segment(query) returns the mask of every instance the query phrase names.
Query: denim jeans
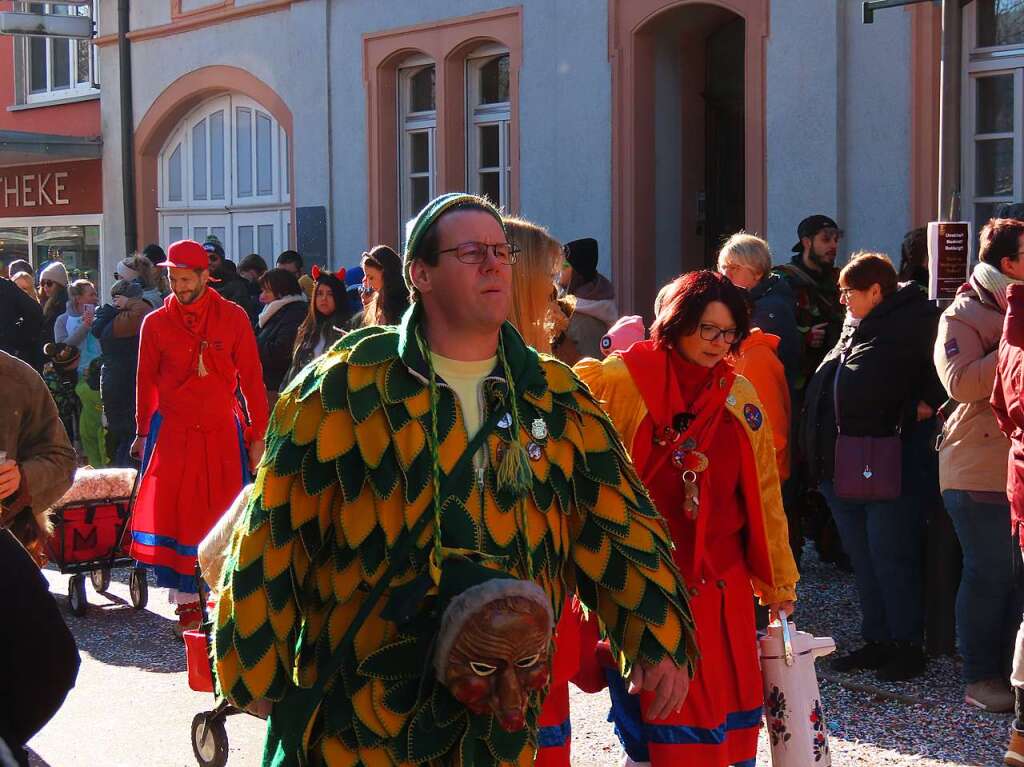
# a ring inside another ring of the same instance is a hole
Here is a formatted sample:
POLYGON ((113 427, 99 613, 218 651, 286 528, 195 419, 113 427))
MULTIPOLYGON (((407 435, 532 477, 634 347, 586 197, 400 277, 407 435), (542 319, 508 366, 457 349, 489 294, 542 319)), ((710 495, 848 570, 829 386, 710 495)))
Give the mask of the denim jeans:
POLYGON ((947 490, 942 493, 945 507, 952 521, 963 551, 963 572, 957 596, 956 613, 958 647, 963 660, 964 681, 968 684, 987 679, 1004 677, 1013 652, 1016 630, 1020 622, 1024 593, 1021 589, 1015 561, 1020 555, 1015 541, 1011 536, 1009 503, 1004 500, 994 502, 989 493, 981 495, 960 490, 947 490))
POLYGON ((859 502, 841 499, 836 496, 832 480, 821 482, 819 488, 827 501, 836 523, 842 543, 853 565, 862 615, 861 633, 864 641, 877 642, 898 641, 922 643, 924 631, 923 586, 923 554, 924 522, 921 503, 916 496, 905 496, 891 501, 859 502))

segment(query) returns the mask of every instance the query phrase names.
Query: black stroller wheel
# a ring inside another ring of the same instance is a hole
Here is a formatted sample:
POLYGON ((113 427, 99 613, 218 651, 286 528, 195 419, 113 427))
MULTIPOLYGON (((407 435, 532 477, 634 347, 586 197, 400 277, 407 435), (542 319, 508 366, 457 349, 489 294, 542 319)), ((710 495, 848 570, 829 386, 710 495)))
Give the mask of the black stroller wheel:
POLYGON ((198 713, 192 720, 191 737, 194 756, 201 767, 225 767, 228 757, 228 740, 223 719, 213 717, 211 712, 198 713))
POLYGON ((81 617, 85 615, 88 604, 86 596, 84 576, 80 574, 70 576, 68 587, 68 592, 69 604, 72 614, 77 617, 81 617))
POLYGON ((109 588, 111 580, 111 573, 109 568, 99 568, 91 571, 90 578, 92 584, 96 592, 106 592, 109 588))
POLYGON ((129 589, 132 604, 135 609, 140 610, 144 608, 148 602, 148 586, 146 569, 141 567, 135 567, 132 571, 129 577, 129 589))

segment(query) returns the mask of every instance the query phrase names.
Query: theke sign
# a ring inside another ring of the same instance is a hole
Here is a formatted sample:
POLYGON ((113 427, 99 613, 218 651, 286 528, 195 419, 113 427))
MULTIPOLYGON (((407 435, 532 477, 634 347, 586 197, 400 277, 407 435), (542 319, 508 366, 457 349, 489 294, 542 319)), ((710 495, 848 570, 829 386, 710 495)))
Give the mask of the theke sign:
POLYGON ((102 212, 101 167, 99 159, 28 166, 0 167, 0 218, 65 215, 102 212))

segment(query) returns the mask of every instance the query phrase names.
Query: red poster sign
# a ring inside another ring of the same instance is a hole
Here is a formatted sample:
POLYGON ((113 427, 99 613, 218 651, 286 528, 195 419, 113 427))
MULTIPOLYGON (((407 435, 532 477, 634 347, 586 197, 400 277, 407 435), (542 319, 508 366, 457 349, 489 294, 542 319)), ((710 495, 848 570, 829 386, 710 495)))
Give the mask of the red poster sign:
POLYGON ((929 297, 934 300, 952 301, 960 287, 966 282, 970 272, 971 250, 971 226, 969 222, 929 222, 928 229, 929 274, 929 297))
POLYGON ((6 167, 0 167, 0 218, 66 215, 102 212, 102 179, 101 160, 89 160, 6 167))

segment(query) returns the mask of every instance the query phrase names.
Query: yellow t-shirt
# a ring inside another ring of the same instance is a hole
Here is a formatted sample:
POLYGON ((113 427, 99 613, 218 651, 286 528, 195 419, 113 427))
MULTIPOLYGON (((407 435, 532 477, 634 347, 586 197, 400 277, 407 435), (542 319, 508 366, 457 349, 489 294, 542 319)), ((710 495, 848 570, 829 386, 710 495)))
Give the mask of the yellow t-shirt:
POLYGON ((464 361, 454 360, 431 352, 432 364, 437 374, 454 392, 458 399, 462 411, 468 438, 472 439, 479 429, 482 421, 482 407, 480 385, 484 378, 493 371, 496 363, 496 357, 480 361, 464 361))

